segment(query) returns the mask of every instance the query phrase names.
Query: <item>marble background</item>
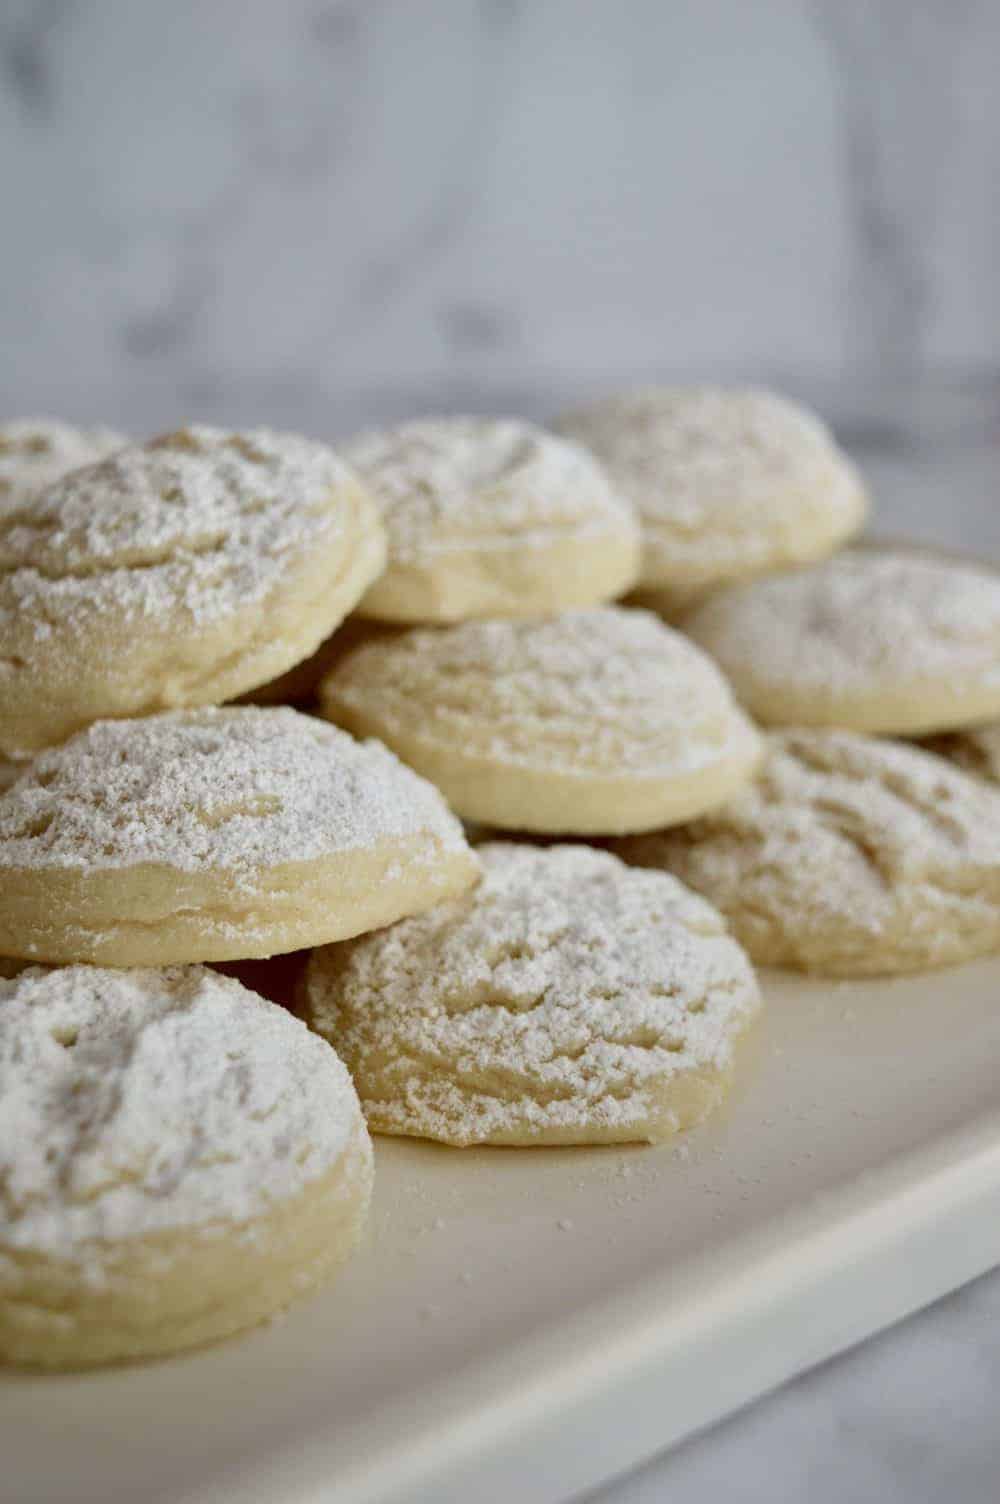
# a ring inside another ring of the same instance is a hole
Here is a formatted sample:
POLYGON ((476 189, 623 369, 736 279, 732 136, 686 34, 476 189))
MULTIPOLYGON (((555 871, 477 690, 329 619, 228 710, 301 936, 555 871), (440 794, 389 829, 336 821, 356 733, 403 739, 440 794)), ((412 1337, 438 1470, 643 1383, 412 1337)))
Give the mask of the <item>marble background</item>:
POLYGON ((848 1354, 818 1368, 608 1488, 586 1496, 577 1504, 947 1504, 995 1504, 997 1497, 997 1388, 1000 1378, 1000 1276, 994 1274, 965 1287, 928 1310, 848 1354))
POLYGON ((90 0, 5 0, 0 7, 0 181, 3 185, 0 412, 44 410, 146 430, 191 414, 233 422, 265 420, 333 434, 378 415, 447 406, 546 409, 570 396, 648 375, 762 375, 813 398, 863 438, 911 412, 912 389, 942 377, 995 414, 1000 353, 1000 99, 996 87, 1000 9, 994 0, 360 0, 90 0))

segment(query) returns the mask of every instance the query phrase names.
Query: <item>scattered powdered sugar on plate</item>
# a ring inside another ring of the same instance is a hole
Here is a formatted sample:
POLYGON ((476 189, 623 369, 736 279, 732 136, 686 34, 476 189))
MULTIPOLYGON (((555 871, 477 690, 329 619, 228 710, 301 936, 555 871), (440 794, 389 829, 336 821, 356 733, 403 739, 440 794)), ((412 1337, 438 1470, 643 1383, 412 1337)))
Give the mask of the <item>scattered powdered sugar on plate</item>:
POLYGON ((301 437, 258 430, 240 434, 195 425, 143 444, 126 446, 99 463, 75 470, 45 491, 0 514, 0 630, 6 614, 24 611, 38 614, 37 636, 45 637, 53 622, 88 615, 160 616, 180 610, 197 623, 213 621, 266 596, 289 566, 319 542, 347 532, 347 520, 339 492, 356 483, 349 469, 327 446, 301 437))
POLYGON ((166 864, 185 871, 224 869, 236 877, 287 862, 304 861, 421 833, 432 833, 441 849, 465 849, 463 830, 436 789, 405 766, 379 742, 361 743, 329 724, 287 708, 233 707, 169 712, 139 720, 98 722, 60 747, 41 753, 17 784, 0 797, 0 868, 127 868, 142 863, 166 864))
POLYGON ((50 486, 70 471, 99 461, 127 443, 122 435, 106 428, 82 429, 53 418, 23 418, 0 423, 0 518, 16 508, 27 498, 50 486))
POLYGON ((92 1241, 137 1238, 160 1231, 247 1222, 292 1196, 334 1167, 359 1123, 358 1104, 346 1070, 329 1047, 286 1011, 258 997, 234 980, 198 966, 123 971, 74 965, 56 971, 32 967, 10 981, 0 980, 0 1247, 70 1260, 83 1258, 92 1241))
POLYGON ((461 746, 463 736, 488 737, 488 752, 499 760, 523 765, 623 771, 638 774, 679 773, 711 764, 738 739, 754 736, 717 668, 695 645, 648 612, 609 606, 521 622, 468 622, 442 629, 416 629, 360 647, 339 664, 324 688, 331 701, 372 713, 394 729, 412 729, 416 707, 425 707, 428 715, 420 734, 439 737, 446 728, 461 746))
POLYGON ((412 421, 392 429, 365 433, 341 446, 341 453, 358 472, 381 509, 394 560, 413 563, 428 555, 449 550, 522 547, 549 542, 561 536, 636 530, 632 509, 613 489, 598 462, 582 448, 522 421, 459 417, 412 421))
POLYGON ((628 869, 615 856, 586 846, 535 847, 497 842, 479 848, 485 875, 472 893, 373 934, 316 952, 307 971, 305 992, 314 1026, 331 1039, 353 1074, 372 1126, 468 1144, 522 1131, 526 1139, 550 1129, 640 1137, 663 1135, 671 1083, 690 1072, 726 1073, 734 1040, 760 1006, 753 970, 714 909, 667 874, 628 869))

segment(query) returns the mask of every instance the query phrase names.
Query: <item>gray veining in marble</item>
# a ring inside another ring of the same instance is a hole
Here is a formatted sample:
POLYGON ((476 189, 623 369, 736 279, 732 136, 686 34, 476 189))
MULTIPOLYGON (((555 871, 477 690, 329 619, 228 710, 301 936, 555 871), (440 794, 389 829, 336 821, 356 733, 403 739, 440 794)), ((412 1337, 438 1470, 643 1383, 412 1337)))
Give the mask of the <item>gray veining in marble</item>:
POLYGON ((171 0, 5 0, 0 9, 0 179, 4 187, 0 321, 0 410, 48 409, 146 430, 192 412, 224 420, 270 420, 333 433, 383 413, 441 406, 533 405, 654 373, 762 374, 790 385, 820 381, 834 408, 864 406, 939 368, 970 370, 1000 366, 1000 106, 995 85, 1000 9, 992 0, 621 0, 344 0, 171 0))
POLYGON ((618 1483, 587 1497, 586 1504, 824 1504, 991 1504, 997 1499, 997 1393, 1000 1382, 1000 1277, 993 1275, 978 1281, 848 1355, 823 1366, 618 1483))
POLYGON ((940 216, 947 211, 944 179, 962 139, 962 78, 966 49, 977 41, 976 10, 970 0, 913 0, 909 5, 872 4, 867 0, 818 0, 815 16, 830 45, 840 101, 839 117, 848 187, 848 210, 853 233, 850 255, 853 281, 851 307, 858 350, 868 360, 898 373, 912 370, 928 352, 935 299, 941 294, 930 258, 940 216))

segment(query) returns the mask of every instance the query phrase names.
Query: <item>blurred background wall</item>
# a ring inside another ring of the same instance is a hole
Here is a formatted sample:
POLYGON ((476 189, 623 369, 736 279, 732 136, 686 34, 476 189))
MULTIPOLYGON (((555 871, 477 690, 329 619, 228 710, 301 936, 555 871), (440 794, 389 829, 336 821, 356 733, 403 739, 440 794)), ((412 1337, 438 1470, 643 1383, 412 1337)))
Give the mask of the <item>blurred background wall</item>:
POLYGON ((931 385, 933 422, 944 398, 995 405, 1000 351, 1000 5, 993 0, 324 0, 4 0, 0 8, 0 255, 0 410, 108 420, 139 432, 190 414, 232 422, 264 420, 332 434, 379 415, 447 406, 545 408, 637 376, 761 376, 811 396, 853 431, 877 434, 931 385))

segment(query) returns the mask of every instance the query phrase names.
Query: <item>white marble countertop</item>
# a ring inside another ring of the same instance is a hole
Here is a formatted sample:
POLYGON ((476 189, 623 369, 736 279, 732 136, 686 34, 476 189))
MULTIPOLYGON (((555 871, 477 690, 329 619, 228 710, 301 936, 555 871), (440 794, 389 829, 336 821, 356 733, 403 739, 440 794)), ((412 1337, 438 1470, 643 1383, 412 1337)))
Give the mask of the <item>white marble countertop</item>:
POLYGON ((780 1390, 643 1467, 628 1478, 588 1496, 586 1504, 766 1504, 843 1504, 987 1504, 997 1498, 997 1389, 1000 1382, 1000 1271, 995 1271, 849 1353, 783 1386, 780 1390))

